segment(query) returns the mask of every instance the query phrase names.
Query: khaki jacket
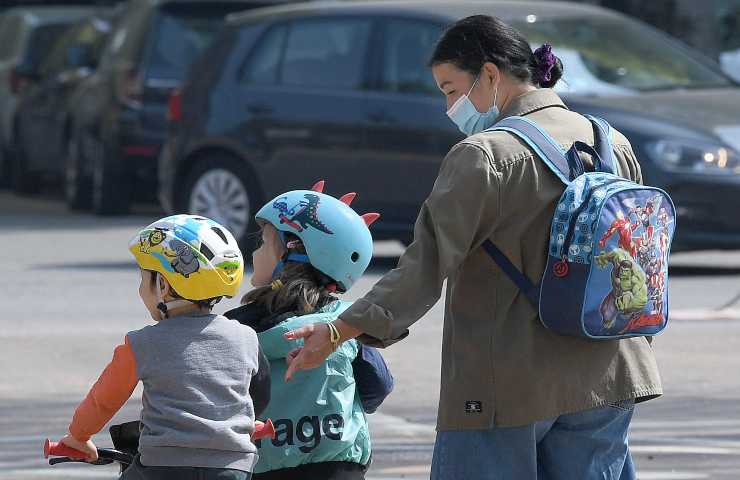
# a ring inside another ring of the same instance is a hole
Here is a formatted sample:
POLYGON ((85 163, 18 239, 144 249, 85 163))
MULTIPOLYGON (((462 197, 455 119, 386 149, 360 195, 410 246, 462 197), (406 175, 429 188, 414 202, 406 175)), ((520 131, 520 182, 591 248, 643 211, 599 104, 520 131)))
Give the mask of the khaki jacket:
MULTIPOLYGON (((397 268, 386 274, 373 289, 340 316, 343 320, 366 333, 359 339, 366 344, 385 347, 407 336, 409 326, 423 316, 440 297, 444 280, 448 280, 443 334, 441 388, 437 428, 441 430, 487 429, 496 426, 518 426, 627 399, 647 400, 662 394, 661 382, 651 346, 645 337, 611 341, 594 341, 556 334, 543 326, 534 308, 480 246, 489 238, 531 280, 538 284, 545 268, 550 227, 557 201, 565 188, 545 164, 519 140, 505 131, 475 134, 453 147, 443 162, 432 191, 423 204, 415 225, 414 240, 400 259, 397 268)), ((569 110, 551 89, 538 89, 513 100, 499 118, 521 114, 533 120, 567 150, 577 139, 593 145, 593 130, 587 119, 569 110)), ((641 183, 640 168, 628 140, 615 130, 612 138, 621 175, 641 183)))

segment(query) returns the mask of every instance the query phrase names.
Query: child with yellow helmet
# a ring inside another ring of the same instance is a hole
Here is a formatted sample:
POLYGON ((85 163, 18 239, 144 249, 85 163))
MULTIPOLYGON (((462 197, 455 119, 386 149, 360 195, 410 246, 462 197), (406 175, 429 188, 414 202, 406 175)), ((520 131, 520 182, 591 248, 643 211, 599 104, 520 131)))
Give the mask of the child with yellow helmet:
POLYGON ((121 478, 130 480, 163 478, 248 480, 257 461, 257 450, 252 440, 255 419, 269 402, 269 377, 267 363, 259 348, 256 333, 250 328, 211 312, 212 307, 224 297, 234 297, 242 282, 244 262, 235 238, 226 228, 205 217, 190 215, 175 215, 158 220, 137 233, 128 246, 141 270, 140 297, 156 324, 128 333, 123 344, 116 347, 112 360, 78 408, 62 443, 87 453, 89 461, 97 458, 97 450, 90 438, 104 426, 128 399, 139 381, 144 385, 139 454, 121 478))

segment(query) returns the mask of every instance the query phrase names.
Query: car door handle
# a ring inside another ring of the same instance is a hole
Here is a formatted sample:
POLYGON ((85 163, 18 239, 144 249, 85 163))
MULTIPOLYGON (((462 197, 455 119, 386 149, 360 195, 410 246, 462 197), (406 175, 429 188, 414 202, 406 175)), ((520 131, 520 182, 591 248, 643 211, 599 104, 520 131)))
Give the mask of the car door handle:
POLYGON ((396 122, 395 118, 386 111, 383 110, 379 111, 370 112, 367 116, 368 120, 373 123, 378 123, 391 124, 396 122))
POLYGON ((268 115, 274 113, 274 108, 268 105, 264 104, 249 104, 246 108, 249 113, 255 115, 268 115))

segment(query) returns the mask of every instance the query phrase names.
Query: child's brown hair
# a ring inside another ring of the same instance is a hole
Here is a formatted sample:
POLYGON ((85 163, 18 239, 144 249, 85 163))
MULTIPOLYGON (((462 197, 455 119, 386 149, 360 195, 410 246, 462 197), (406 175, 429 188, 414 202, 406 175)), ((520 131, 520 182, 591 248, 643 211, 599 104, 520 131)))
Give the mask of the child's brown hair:
MULTIPOLYGON (((241 300, 242 304, 254 303, 264 307, 270 314, 278 312, 295 311, 301 314, 311 313, 337 300, 332 293, 335 282, 308 263, 288 261, 270 285, 255 288, 243 296, 241 300)), ((306 254, 305 248, 297 237, 289 233, 285 233, 286 253, 283 258, 291 253, 306 254)))

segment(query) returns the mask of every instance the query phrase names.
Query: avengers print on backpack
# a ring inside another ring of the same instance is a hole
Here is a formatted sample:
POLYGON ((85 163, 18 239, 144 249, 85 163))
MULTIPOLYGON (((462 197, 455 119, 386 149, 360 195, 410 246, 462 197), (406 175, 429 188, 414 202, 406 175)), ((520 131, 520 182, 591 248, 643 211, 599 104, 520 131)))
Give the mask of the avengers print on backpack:
POLYGON ((535 285, 520 272, 489 239, 482 246, 538 309, 540 318, 545 326, 559 333, 595 339, 613 339, 656 334, 664 329, 668 320, 668 257, 676 223, 674 204, 667 193, 660 189, 641 185, 616 175, 616 162, 612 150, 610 126, 602 119, 588 116, 594 127, 596 148, 577 141, 567 153, 546 133, 533 122, 523 117, 508 117, 489 129, 509 132, 523 140, 566 186, 556 208, 550 231, 548 262, 539 286, 535 285), (589 153, 594 160, 594 171, 585 171, 579 152, 589 153))

